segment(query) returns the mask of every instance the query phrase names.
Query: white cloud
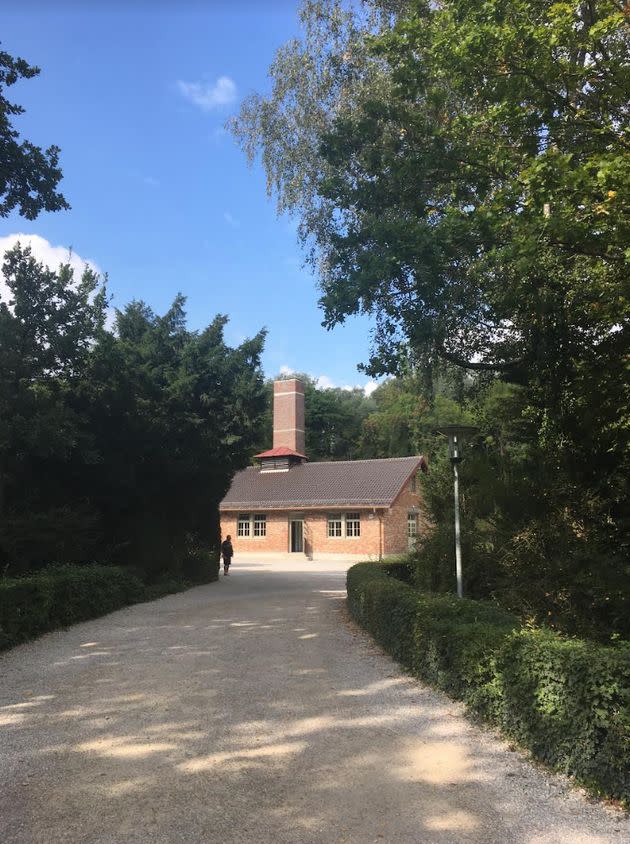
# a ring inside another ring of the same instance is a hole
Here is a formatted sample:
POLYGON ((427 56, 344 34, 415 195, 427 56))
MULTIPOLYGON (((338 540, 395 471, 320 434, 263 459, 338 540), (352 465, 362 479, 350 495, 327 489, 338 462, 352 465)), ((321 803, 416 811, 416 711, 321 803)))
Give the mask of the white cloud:
MULTIPOLYGON (((370 381, 363 385, 358 384, 354 385, 338 385, 328 375, 322 374, 318 376, 311 375, 318 389, 323 390, 339 387, 344 390, 350 391, 356 389, 361 389, 368 398, 379 385, 376 381, 370 381)), ((279 370, 279 374, 285 376, 289 376, 294 374, 298 371, 286 365, 282 365, 279 370)))
MULTIPOLYGON (((33 257, 38 261, 52 270, 57 270, 61 264, 69 264, 74 272, 74 278, 78 280, 85 269, 86 265, 99 275, 103 275, 99 266, 93 261, 82 257, 68 247, 62 246, 53 246, 47 239, 35 234, 15 233, 0 238, 0 267, 4 260, 4 254, 19 242, 22 247, 30 246, 33 257)), ((6 302, 12 297, 0 271, 0 301, 6 302)), ((113 328, 115 317, 115 309, 109 306, 106 311, 105 325, 109 329, 113 328)))
POLYGON ((315 379, 318 389, 330 389, 336 386, 332 379, 326 375, 318 375, 315 379))
MULTIPOLYGON (((36 234, 14 233, 0 238, 0 263, 3 262, 5 252, 14 247, 18 241, 23 247, 30 246, 34 258, 53 270, 57 270, 60 264, 69 264, 74 271, 76 278, 80 277, 86 265, 100 275, 101 271, 95 262, 89 259, 85 259, 69 248, 64 246, 54 246, 44 238, 36 234)), ((4 302, 9 298, 9 293, 3 278, 0 273, 0 296, 4 302)))
POLYGON ((82 273, 86 265, 99 274, 103 273, 93 260, 84 258, 67 246, 54 246, 46 239, 36 234, 14 233, 0 238, 0 258, 4 258, 4 253, 15 246, 18 241, 23 247, 30 246, 33 256, 40 262, 54 270, 58 269, 60 264, 68 264, 74 269, 75 273, 82 273))
POLYGON ((226 211, 223 215, 224 220, 232 227, 236 228, 240 226, 240 221, 236 219, 233 215, 226 211))
POLYGON ((214 109, 229 105, 235 101, 237 96, 237 88, 233 80, 227 76, 221 76, 214 83, 202 82, 186 82, 178 79, 177 86, 179 91, 185 98, 204 111, 210 111, 214 109))
POLYGON ((147 185, 151 187, 158 187, 160 184, 159 180, 152 176, 148 175, 143 177, 143 182, 147 185))

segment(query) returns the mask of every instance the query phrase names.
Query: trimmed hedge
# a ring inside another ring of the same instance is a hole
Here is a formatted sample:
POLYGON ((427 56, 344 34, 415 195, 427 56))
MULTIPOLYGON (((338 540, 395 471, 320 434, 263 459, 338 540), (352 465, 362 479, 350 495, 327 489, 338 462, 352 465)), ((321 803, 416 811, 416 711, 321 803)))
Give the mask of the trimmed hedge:
POLYGON ((126 605, 142 600, 144 593, 144 586, 138 578, 121 568, 95 565, 86 567, 68 566, 54 567, 28 576, 0 580, 0 648, 7 648, 48 631, 102 615, 126 605))
MULTIPOLYGON (((48 568, 24 577, 0 579, 0 651, 50 631, 103 615, 130 604, 155 599, 164 595, 188 588, 192 585, 191 581, 178 579, 161 580, 146 586, 138 576, 125 568, 102 565, 80 566, 68 565, 48 568)), ((218 579, 218 559, 206 554, 204 558, 205 570, 196 572, 198 579, 207 582, 218 579)))
POLYGON ((548 630, 522 629, 517 618, 488 603, 420 592, 390 575, 387 564, 361 563, 350 568, 347 578, 348 602, 351 613, 391 655, 414 674, 466 703, 470 710, 492 723, 555 769, 572 776, 598 794, 616 799, 630 807, 630 642, 608 646, 566 637, 548 630))

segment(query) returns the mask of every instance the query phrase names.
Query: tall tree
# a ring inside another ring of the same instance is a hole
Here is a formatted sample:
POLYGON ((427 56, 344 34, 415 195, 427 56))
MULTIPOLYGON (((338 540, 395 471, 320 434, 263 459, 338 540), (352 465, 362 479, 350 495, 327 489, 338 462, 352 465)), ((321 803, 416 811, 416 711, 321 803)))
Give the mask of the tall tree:
MULTIPOLYGON (((281 207, 298 215, 321 286, 325 325, 334 326, 356 312, 372 312, 378 323, 368 370, 376 374, 434 370, 445 362, 480 376, 480 429, 477 497, 468 509, 480 547, 504 549, 498 568, 531 584, 548 584, 559 605, 564 587, 588 616, 588 594, 602 596, 601 608, 612 593, 601 586, 616 582, 627 594, 630 571, 621 561, 630 555, 630 378, 630 279, 627 244, 630 240, 630 77, 628 70, 630 27, 626 5, 618 0, 487 0, 413 0, 373 22, 350 8, 324 1, 305 5, 306 39, 283 48, 272 68, 272 96, 259 100, 258 121, 245 107, 234 128, 251 155, 259 150, 281 207), (504 436, 506 413, 519 417, 509 437, 504 436), (330 95, 317 105, 321 85, 330 95), (489 424, 489 409, 497 414, 497 425, 489 424)), ((446 519, 449 499, 446 485, 432 500, 435 519, 446 519)), ((435 406, 434 392, 421 392, 435 406)))
POLYGON ((98 459, 81 470, 84 485, 91 490, 91 498, 102 517, 105 538, 103 548, 109 559, 138 566, 153 577, 185 567, 190 548, 216 546, 218 538, 218 506, 236 470, 248 464, 258 432, 258 421, 264 407, 263 381, 260 366, 264 332, 232 349, 224 341, 225 317, 219 316, 201 333, 187 330, 184 298, 179 295, 164 316, 157 316, 143 302, 133 302, 117 315, 116 335, 105 334, 92 354, 90 371, 76 397, 75 407, 94 436, 98 459))
POLYGON ((246 465, 255 446, 265 401, 260 363, 264 332, 234 348, 227 346, 223 337, 226 318, 218 315, 203 332, 187 330, 183 296, 178 297, 165 315, 157 316, 143 302, 133 302, 117 315, 116 334, 104 329, 106 294, 90 270, 77 282, 68 266, 53 273, 18 246, 7 255, 3 271, 11 299, 0 303, 0 487, 4 501, 0 517, 0 559, 14 571, 57 562, 103 561, 135 566, 151 578, 166 574, 194 576, 195 549, 212 547, 218 541, 218 505, 235 470, 246 465))
POLYGON ((21 79, 30 79, 39 74, 41 69, 28 64, 23 58, 15 58, 0 50, 0 217, 6 217, 16 206, 21 215, 30 220, 35 219, 41 211, 54 211, 70 208, 63 195, 56 190, 62 175, 59 165, 59 147, 53 145, 44 150, 27 140, 20 140, 19 131, 13 126, 13 119, 24 112, 24 108, 8 100, 5 96, 5 89, 13 85, 21 79))
MULTIPOLYGON (((63 495, 55 497, 53 489, 57 481, 53 466, 66 462, 75 451, 89 452, 91 443, 69 401, 85 376, 93 346, 102 332, 105 316, 106 294, 95 274, 87 266, 80 280, 75 280, 71 266, 62 265, 56 273, 37 262, 29 249, 18 245, 5 254, 3 273, 10 297, 0 303, 0 552, 12 557, 31 554, 26 546, 37 546, 43 534, 50 536, 51 525, 61 526, 69 515, 62 505, 63 495), (34 515, 29 526, 23 519, 30 511, 34 515)), ((67 536, 81 530, 75 518, 65 531, 67 536)))

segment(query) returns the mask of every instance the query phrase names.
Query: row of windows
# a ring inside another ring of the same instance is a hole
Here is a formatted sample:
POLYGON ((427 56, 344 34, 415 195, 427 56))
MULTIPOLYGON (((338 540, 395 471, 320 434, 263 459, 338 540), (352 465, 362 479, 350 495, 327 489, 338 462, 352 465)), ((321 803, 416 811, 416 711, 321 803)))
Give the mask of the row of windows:
MULTIPOLYGON (((333 514, 328 516, 328 527, 327 532, 329 538, 353 538, 361 536, 361 518, 359 512, 351 512, 343 514, 333 514)), ((238 516, 237 535, 242 538, 252 537, 267 537, 267 514, 253 514, 245 513, 238 516)), ((418 532, 417 513, 411 512, 408 514, 407 531, 409 538, 417 537, 418 532)))
MULTIPOLYGON (((328 515, 328 538, 339 538, 344 537, 353 538, 361 536, 361 522, 360 513, 356 512, 328 515)), ((237 530, 237 536, 242 538, 255 537, 265 537, 267 533, 267 519, 266 514, 258 514, 242 513, 238 515, 237 530)))

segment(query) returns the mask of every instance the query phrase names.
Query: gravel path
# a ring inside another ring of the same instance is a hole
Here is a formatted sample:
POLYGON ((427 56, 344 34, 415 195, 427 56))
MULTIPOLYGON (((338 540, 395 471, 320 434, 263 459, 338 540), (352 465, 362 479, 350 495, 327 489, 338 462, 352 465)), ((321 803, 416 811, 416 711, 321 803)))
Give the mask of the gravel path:
POLYGON ((618 811, 590 803, 561 778, 542 773, 487 732, 468 723, 459 705, 409 679, 348 620, 345 609, 344 564, 288 563, 238 565, 237 558, 230 578, 152 603, 130 608, 17 648, 0 658, 0 843, 5 844, 91 844, 203 842, 274 844, 367 844, 373 842, 444 844, 605 844, 630 841, 630 820, 618 811))

